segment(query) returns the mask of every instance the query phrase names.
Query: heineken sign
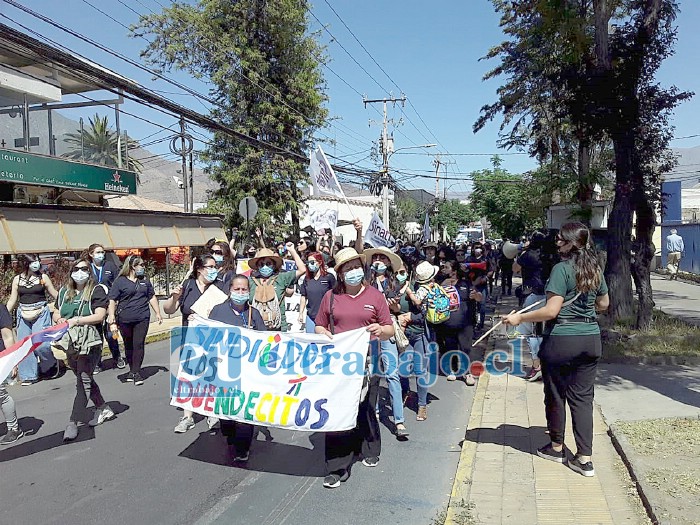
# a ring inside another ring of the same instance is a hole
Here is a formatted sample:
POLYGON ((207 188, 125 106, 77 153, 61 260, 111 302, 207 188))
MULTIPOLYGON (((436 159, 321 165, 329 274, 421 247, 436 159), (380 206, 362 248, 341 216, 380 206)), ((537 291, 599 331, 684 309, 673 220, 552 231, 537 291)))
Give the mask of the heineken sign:
POLYGON ((19 184, 49 186, 85 191, 91 191, 109 194, 136 194, 136 172, 120 169, 76 162, 54 157, 0 149, 0 180, 19 184))

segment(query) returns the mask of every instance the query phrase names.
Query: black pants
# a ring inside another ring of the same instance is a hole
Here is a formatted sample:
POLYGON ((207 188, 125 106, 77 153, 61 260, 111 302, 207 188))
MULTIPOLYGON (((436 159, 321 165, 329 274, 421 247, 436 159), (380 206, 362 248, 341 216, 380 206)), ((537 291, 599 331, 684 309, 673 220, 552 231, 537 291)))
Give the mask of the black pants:
MULTIPOLYGON (((450 351, 459 351, 470 357, 472 345, 474 329, 473 323, 458 328, 449 326, 443 324, 434 326, 436 340, 441 356, 450 351)), ((450 361, 450 372, 456 373, 459 368, 459 361, 457 356, 453 356, 450 361)), ((444 373, 450 373, 446 370, 443 370, 444 373)))
POLYGON ((149 319, 133 323, 119 323, 119 327, 124 343, 126 358, 132 373, 140 373, 141 367, 144 359, 145 349, 145 341, 149 325, 149 319))
POLYGON ((501 286, 502 294, 505 294, 507 289, 509 295, 512 291, 512 285, 513 273, 512 268, 510 271, 503 269, 501 271, 501 286))
POLYGON ((106 321, 102 324, 96 325, 100 334, 104 340, 106 340, 115 364, 115 366, 120 357, 119 344, 117 339, 113 337, 111 332, 109 328, 109 324, 106 321))
POLYGON ((360 453, 364 458, 371 457, 379 457, 381 450, 381 439, 379 423, 377 419, 375 411, 378 396, 379 376, 370 378, 369 390, 366 397, 359 405, 356 427, 352 430, 337 432, 325 432, 325 454, 326 474, 336 473, 350 468, 356 453, 360 453))
POLYGON ((80 421, 84 415, 89 399, 94 403, 95 407, 101 407, 105 402, 98 386, 94 379, 93 374, 96 365, 99 361, 101 351, 101 347, 95 347, 86 355, 69 357, 69 364, 76 375, 76 394, 70 419, 75 422, 80 421))
POLYGON ((254 425, 231 420, 220 419, 220 422, 222 433, 226 437, 228 446, 234 446, 236 455, 244 455, 248 453, 253 439, 254 429, 254 425))
POLYGON ((544 386, 546 418, 551 441, 557 443, 564 443, 566 423, 566 402, 571 410, 573 431, 578 454, 588 456, 592 455, 594 385, 598 363, 602 349, 601 338, 599 334, 580 336, 544 336, 539 355, 541 362, 544 386))

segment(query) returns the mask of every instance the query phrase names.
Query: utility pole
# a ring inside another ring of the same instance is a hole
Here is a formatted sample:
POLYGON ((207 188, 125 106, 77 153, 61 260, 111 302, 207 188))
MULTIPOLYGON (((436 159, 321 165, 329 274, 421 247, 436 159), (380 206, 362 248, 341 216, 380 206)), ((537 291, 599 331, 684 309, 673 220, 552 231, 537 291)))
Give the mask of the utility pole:
POLYGON ((394 103, 401 102, 402 106, 405 105, 406 98, 404 94, 399 98, 390 98, 369 100, 363 99, 365 109, 368 103, 383 103, 383 119, 382 142, 382 156, 383 160, 381 173, 382 189, 382 220, 387 228, 389 228, 389 184, 391 180, 389 173, 389 161, 388 132, 387 102, 394 103))
MULTIPOLYGON (((184 199, 184 204, 183 208, 184 212, 193 212, 193 196, 192 177, 188 175, 188 168, 187 164, 188 156, 193 150, 193 139, 186 131, 185 121, 184 117, 180 117, 180 133, 172 137, 170 144, 170 152, 181 156, 181 172, 183 181, 184 199)), ((192 169, 192 162, 190 159, 190 169, 192 169)))
POLYGON ((184 206, 183 208, 184 212, 189 212, 188 184, 187 163, 187 156, 185 142, 185 119, 181 115, 180 122, 180 137, 181 147, 180 152, 181 156, 182 170, 184 194, 184 206))
POLYGON ((440 185, 439 172, 441 164, 441 155, 436 155, 434 160, 435 170, 435 200, 439 199, 439 191, 440 185))

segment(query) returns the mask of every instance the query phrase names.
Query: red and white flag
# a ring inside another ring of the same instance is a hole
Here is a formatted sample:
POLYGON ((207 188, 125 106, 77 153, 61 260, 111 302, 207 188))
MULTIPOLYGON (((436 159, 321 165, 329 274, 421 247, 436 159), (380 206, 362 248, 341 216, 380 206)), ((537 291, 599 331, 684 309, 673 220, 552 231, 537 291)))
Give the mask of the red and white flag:
POLYGON ((64 336, 68 329, 68 322, 50 327, 40 332, 28 336, 17 342, 13 345, 0 352, 0 383, 8 377, 14 368, 21 361, 43 343, 49 343, 59 340, 64 336))

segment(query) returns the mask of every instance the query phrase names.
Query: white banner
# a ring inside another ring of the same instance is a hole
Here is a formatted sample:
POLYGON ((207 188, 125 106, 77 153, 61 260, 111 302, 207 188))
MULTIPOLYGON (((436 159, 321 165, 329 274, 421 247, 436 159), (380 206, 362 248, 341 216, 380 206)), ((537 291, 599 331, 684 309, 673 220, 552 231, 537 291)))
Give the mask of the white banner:
POLYGON ((386 227, 380 218, 377 212, 374 212, 373 216, 364 235, 364 242, 365 242, 376 248, 383 246, 392 249, 394 249, 396 245, 396 240, 386 227))
POLYGON ((227 325, 195 316, 184 335, 173 332, 171 352, 171 405, 208 416, 266 426, 305 431, 320 432, 348 430, 355 427, 369 343, 369 333, 363 328, 336 335, 332 340, 315 334, 272 332, 260 332, 227 325))
POLYGON ((309 169, 312 182, 319 193, 334 195, 338 197, 345 198, 344 193, 329 162, 320 146, 318 146, 316 150, 311 152, 309 169))
POLYGON ((308 213, 308 220, 313 229, 317 232, 322 229, 329 230, 334 233, 336 232, 338 217, 338 211, 330 209, 323 210, 315 209, 310 209, 308 213))

